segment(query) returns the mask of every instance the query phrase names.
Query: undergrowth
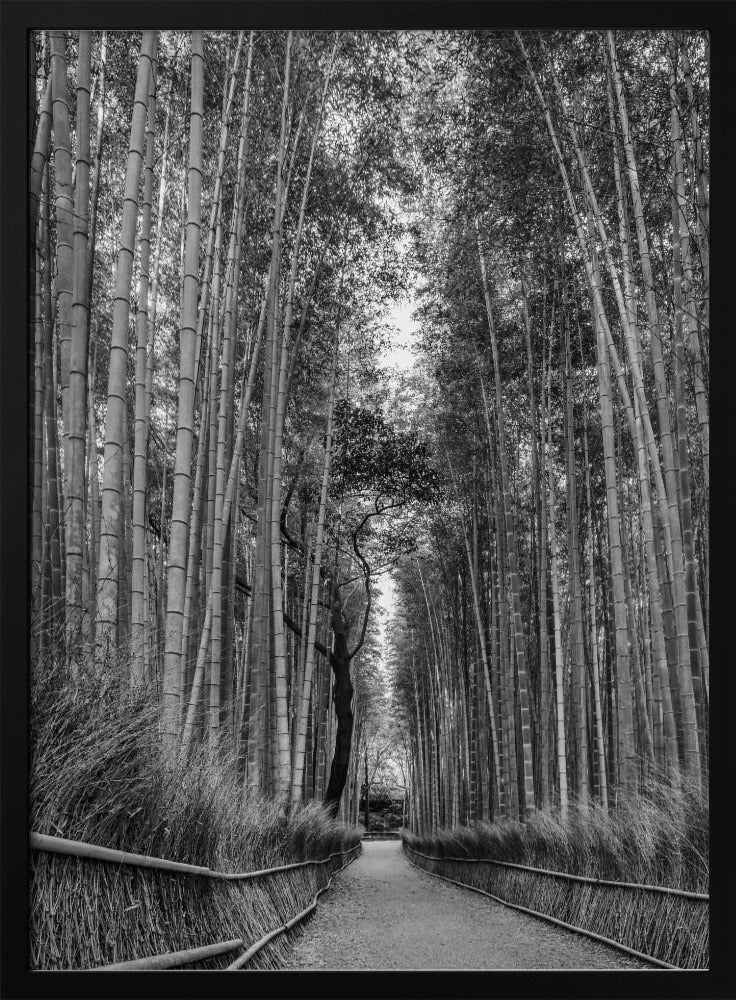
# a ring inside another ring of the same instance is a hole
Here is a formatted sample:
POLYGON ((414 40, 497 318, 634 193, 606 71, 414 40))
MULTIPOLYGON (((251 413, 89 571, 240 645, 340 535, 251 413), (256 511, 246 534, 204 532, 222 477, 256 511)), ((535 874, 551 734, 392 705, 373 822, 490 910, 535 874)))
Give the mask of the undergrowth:
POLYGON ((475 822, 467 826, 418 835, 405 830, 401 833, 408 846, 435 856, 485 858, 607 879, 652 884, 708 893, 708 807, 707 790, 700 790, 683 778, 674 782, 663 779, 650 781, 643 791, 607 812, 596 803, 571 804, 566 822, 556 812, 532 811, 525 823, 507 820, 492 823, 475 822))
MULTIPOLYGON (((234 762, 203 747, 186 761, 173 765, 162 757, 156 701, 149 689, 129 690, 125 680, 84 674, 73 680, 62 666, 35 673, 31 685, 30 827, 33 831, 227 871, 245 871, 327 856, 357 845, 360 831, 331 818, 321 806, 309 803, 287 818, 280 817, 274 803, 262 797, 246 796, 234 762)), ((31 955, 34 968, 85 968, 242 936, 249 944, 305 907, 341 860, 251 882, 222 883, 211 879, 137 869, 33 851, 31 885, 31 955)), ((253 962, 255 967, 274 966, 284 945, 278 940, 253 962)), ((233 955, 197 967, 224 967, 233 955)))

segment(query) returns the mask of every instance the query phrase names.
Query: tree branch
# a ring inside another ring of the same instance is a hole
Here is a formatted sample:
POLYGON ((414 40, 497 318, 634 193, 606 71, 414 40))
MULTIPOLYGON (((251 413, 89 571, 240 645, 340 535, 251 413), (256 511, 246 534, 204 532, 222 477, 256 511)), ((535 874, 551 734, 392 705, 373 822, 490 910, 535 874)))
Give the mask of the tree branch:
POLYGON ((286 516, 287 512, 285 508, 282 511, 280 524, 281 534, 287 545, 300 553, 300 554, 304 555, 304 548, 303 544, 294 538, 289 531, 286 524, 286 516))
MULTIPOLYGON (((300 638, 302 638, 303 634, 301 629, 288 614, 286 611, 283 615, 285 624, 300 638)), ((315 648, 326 658, 331 659, 331 655, 324 645, 315 639, 315 648)))

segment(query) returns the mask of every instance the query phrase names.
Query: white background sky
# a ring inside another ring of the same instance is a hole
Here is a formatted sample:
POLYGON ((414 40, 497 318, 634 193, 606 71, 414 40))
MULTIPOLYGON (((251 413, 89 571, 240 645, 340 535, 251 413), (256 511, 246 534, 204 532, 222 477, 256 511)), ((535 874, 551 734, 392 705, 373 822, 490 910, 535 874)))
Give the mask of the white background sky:
MULTIPOLYGON (((413 336, 418 324, 411 318, 416 305, 413 296, 401 301, 397 300, 387 314, 386 318, 388 325, 392 330, 392 343, 381 359, 380 365, 389 375, 393 375, 392 381, 401 381, 405 375, 411 371, 414 365, 413 336)), ((387 613, 379 619, 379 629, 381 644, 381 667, 385 677, 389 672, 387 658, 386 627, 394 612, 396 599, 395 585, 389 572, 379 577, 378 584, 382 594, 376 596, 376 605, 387 613)))
POLYGON ((395 301, 393 308, 387 313, 387 319, 389 326, 395 329, 391 347, 385 354, 381 362, 381 367, 388 371, 394 370, 399 374, 404 374, 413 368, 414 360, 412 351, 413 335, 417 325, 412 319, 411 315, 415 308, 414 298, 408 298, 403 301, 395 301))

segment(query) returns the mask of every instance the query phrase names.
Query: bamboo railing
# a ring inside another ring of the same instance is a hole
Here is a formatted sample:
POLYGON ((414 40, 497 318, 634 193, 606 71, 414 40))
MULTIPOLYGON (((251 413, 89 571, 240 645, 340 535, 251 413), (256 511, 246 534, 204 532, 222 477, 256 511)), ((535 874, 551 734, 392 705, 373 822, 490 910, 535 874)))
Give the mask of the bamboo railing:
POLYGON ((522 870, 555 877, 570 881, 623 888, 639 889, 645 891, 679 896, 707 901, 709 900, 709 894, 675 888, 639 883, 626 882, 610 880, 524 865, 518 863, 504 862, 494 859, 463 857, 441 857, 428 855, 404 844, 405 849, 430 861, 484 864, 490 864, 502 867, 522 870))
POLYGON ((42 851, 123 864, 227 880, 244 880, 262 877, 293 869, 326 863, 333 858, 349 852, 342 851, 336 852, 322 859, 312 859, 254 871, 233 873, 216 871, 208 867, 172 861, 155 857, 117 850, 73 840, 36 833, 30 833, 30 847, 42 851))

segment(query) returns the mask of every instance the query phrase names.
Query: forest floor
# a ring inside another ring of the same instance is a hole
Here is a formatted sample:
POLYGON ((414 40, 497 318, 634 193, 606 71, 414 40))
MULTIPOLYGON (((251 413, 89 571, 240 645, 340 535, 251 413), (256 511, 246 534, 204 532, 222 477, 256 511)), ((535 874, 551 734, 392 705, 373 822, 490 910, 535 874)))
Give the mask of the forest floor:
POLYGON ((444 969, 488 970, 565 969, 651 969, 647 965, 603 945, 533 918, 417 870, 406 861, 400 841, 364 841, 362 855, 333 881, 329 891, 321 898, 315 915, 306 926, 284 968, 310 970, 425 970, 444 969))

